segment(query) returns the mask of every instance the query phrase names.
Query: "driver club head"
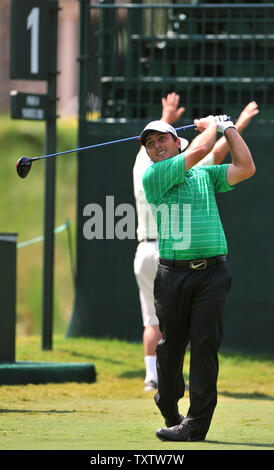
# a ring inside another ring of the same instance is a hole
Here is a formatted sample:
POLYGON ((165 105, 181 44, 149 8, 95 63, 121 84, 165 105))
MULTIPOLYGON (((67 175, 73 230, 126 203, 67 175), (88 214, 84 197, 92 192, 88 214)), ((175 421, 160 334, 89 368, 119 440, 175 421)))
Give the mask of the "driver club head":
POLYGON ((28 157, 23 156, 17 161, 16 165, 16 169, 17 173, 21 178, 25 178, 28 174, 31 168, 32 164, 32 159, 28 157))

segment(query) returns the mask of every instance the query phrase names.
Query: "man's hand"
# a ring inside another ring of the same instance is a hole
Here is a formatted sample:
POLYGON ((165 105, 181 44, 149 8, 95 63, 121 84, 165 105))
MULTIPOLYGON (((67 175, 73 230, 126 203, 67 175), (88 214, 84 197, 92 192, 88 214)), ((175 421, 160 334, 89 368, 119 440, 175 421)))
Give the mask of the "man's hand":
POLYGON ((178 108, 180 97, 179 95, 174 92, 169 94, 168 94, 166 98, 162 98, 162 115, 161 119, 170 124, 172 124, 178 120, 181 116, 185 110, 185 108, 183 107, 178 108))
POLYGON ((215 127, 215 129, 217 128, 217 124, 215 119, 213 115, 210 115, 205 118, 197 119, 194 120, 194 124, 195 124, 197 131, 198 129, 201 133, 203 132, 209 127, 215 127))
POLYGON ((215 119, 218 127, 218 131, 224 134, 225 132, 228 128, 232 128, 236 129, 236 128, 232 121, 228 119, 227 115, 218 115, 220 116, 215 116, 215 119))
POLYGON ((252 101, 242 110, 236 123, 236 127, 239 133, 240 132, 249 124, 249 123, 252 118, 259 113, 258 104, 254 101, 252 101))

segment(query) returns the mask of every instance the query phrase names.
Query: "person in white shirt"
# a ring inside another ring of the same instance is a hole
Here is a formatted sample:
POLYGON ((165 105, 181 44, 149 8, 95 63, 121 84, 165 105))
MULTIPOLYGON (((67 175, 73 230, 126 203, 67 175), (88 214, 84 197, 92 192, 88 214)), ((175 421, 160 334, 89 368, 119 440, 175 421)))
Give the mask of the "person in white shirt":
MULTIPOLYGON (((134 260, 134 271, 138 287, 144 328, 143 335, 144 358, 146 373, 144 381, 145 383, 144 391, 155 391, 157 387, 156 347, 161 337, 158 319, 155 313, 153 292, 155 275, 157 270, 159 256, 156 224, 153 218, 150 207, 147 203, 142 183, 142 176, 147 167, 153 164, 146 152, 145 147, 141 146, 136 158, 133 170, 133 181, 138 223, 137 228, 137 234, 138 244, 134 260)), ((162 99, 162 115, 161 120, 172 124, 178 120, 186 109, 183 107, 178 108, 180 97, 174 92, 167 95, 167 97, 162 99)), ((199 166, 206 165, 221 164, 229 150, 225 137, 221 137, 216 143, 211 153, 206 156, 203 160, 199 162, 199 166)), ((242 111, 235 125, 239 134, 247 126, 252 118, 259 112, 258 107, 256 102, 252 101, 242 111)), ((188 140, 181 138, 181 151, 184 151, 188 145, 188 140)))

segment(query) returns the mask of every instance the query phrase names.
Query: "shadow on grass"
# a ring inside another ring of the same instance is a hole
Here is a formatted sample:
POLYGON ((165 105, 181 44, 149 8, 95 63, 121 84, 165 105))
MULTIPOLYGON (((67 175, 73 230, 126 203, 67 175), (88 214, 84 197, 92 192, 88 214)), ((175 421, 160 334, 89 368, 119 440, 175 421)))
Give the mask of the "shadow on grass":
POLYGON ((234 392, 236 393, 225 391, 221 392, 218 392, 218 395, 228 397, 240 399, 253 399, 270 400, 274 400, 274 398, 273 396, 262 393, 256 392, 248 393, 234 392))
POLYGON ((56 409, 43 410, 17 409, 0 409, 0 414, 5 413, 32 413, 30 414, 37 413, 43 413, 47 414, 47 413, 66 414, 74 413, 77 411, 75 410, 54 410, 56 409))
POLYGON ((226 441, 210 440, 206 440, 205 442, 209 444, 227 445, 227 446, 231 445, 236 446, 258 447, 258 448, 263 447, 270 448, 274 448, 274 446, 273 444, 265 443, 259 443, 241 442, 230 442, 226 441))
POLYGON ((131 370, 120 373, 118 377, 124 379, 125 379, 144 378, 145 374, 145 369, 143 368, 141 369, 131 370))
POLYGON ((98 360, 102 360, 108 363, 111 363, 116 365, 120 365, 124 364, 124 361, 116 360, 110 358, 110 357, 88 354, 84 354, 69 350, 63 349, 59 349, 59 351, 67 353, 69 353, 72 357, 83 358, 86 360, 94 360, 94 361, 98 360))
POLYGON ((251 362, 253 361, 264 362, 268 362, 273 363, 274 355, 270 353, 257 352, 232 350, 224 347, 225 348, 221 348, 220 353, 220 357, 229 358, 236 360, 239 362, 243 360, 247 360, 251 362))

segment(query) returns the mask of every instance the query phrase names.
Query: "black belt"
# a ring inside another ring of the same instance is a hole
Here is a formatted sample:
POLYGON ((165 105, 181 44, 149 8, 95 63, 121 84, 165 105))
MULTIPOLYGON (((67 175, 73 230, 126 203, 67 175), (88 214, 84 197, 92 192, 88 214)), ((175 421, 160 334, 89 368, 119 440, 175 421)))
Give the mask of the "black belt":
POLYGON ((141 240, 140 240, 139 244, 140 243, 144 241, 153 241, 153 242, 158 240, 155 238, 145 238, 141 240))
POLYGON ((205 269, 210 266, 214 265, 218 263, 224 262, 228 259, 226 255, 219 255, 221 256, 217 256, 209 258, 204 259, 186 260, 174 260, 162 258, 159 259, 159 264, 175 268, 186 268, 196 270, 200 270, 205 269))

